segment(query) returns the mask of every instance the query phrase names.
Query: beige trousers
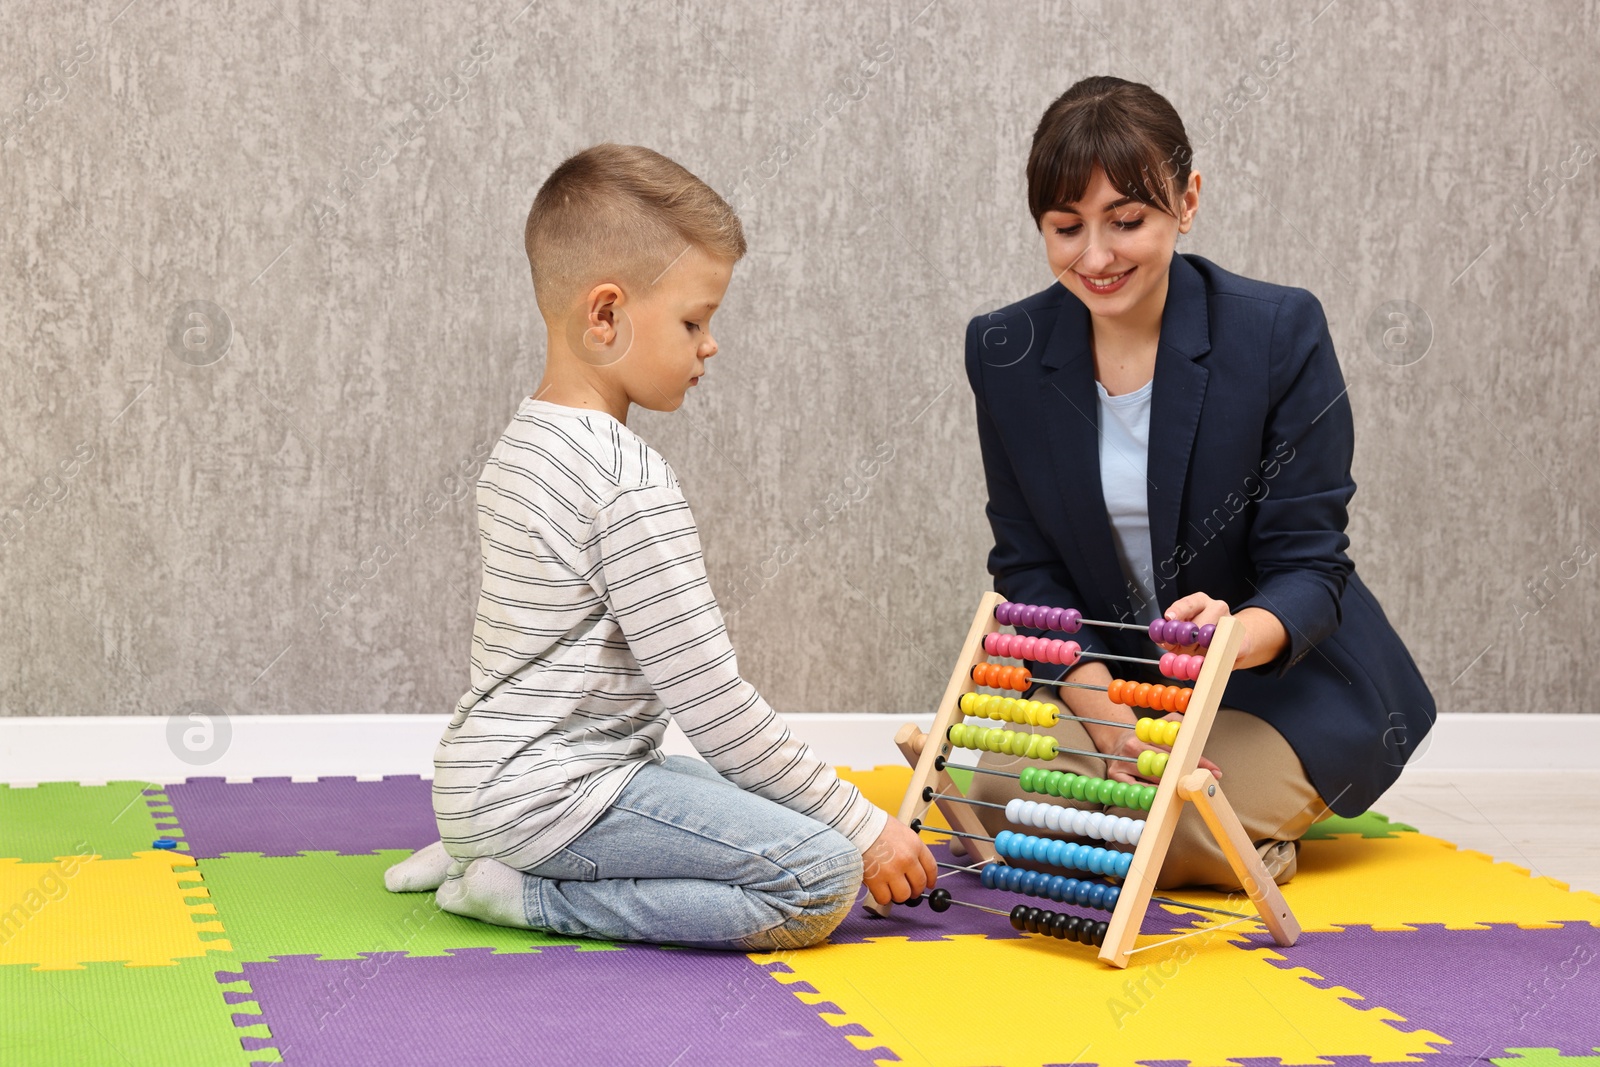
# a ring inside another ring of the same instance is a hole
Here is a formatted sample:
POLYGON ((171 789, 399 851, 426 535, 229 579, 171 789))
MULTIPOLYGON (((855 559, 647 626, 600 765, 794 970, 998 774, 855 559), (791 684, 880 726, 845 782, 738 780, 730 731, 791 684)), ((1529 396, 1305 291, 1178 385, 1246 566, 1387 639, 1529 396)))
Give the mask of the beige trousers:
MULTIPOLYGON (((1305 775, 1302 764, 1283 737, 1266 721, 1237 709, 1219 708, 1203 754, 1222 771, 1221 785, 1247 836, 1254 842, 1268 872, 1279 885, 1290 880, 1296 871, 1299 839, 1313 823, 1332 814, 1305 775)), ((1195 807, 1185 804, 1156 884, 1161 889, 1189 886, 1212 886, 1226 890, 1239 889, 1239 882, 1195 807)), ((969 795, 972 799, 1003 804, 1013 798, 1044 800, 1144 819, 1146 812, 1023 793, 1016 779, 976 772, 969 795)), ((1008 727, 1052 734, 1063 748, 1093 751, 1096 745, 1051 690, 1042 687, 1033 696, 1063 709, 1055 728, 1008 727)), ((1062 753, 1047 765, 1051 769, 1104 778, 1108 762, 1102 758, 1062 753)), ((1005 829, 1049 837, 1069 837, 1043 828, 1013 826, 999 809, 978 807, 977 811, 991 835, 1005 829)), ((1042 764, 1019 757, 983 752, 978 767, 1015 773, 1028 766, 1042 764)))

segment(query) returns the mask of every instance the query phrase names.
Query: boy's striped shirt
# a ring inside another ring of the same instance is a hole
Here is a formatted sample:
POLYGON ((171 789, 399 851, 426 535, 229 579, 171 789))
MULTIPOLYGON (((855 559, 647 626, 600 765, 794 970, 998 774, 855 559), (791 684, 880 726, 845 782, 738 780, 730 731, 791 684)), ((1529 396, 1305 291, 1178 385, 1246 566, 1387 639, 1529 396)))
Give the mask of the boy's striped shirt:
POLYGON ((659 748, 671 713, 709 764, 735 784, 834 827, 865 852, 888 817, 796 740, 738 668, 705 573, 697 530, 675 475, 662 457, 609 415, 526 398, 485 464, 476 494, 483 575, 474 631, 470 690, 461 697, 435 753, 434 806, 444 848, 455 858, 490 856, 525 871, 557 853, 602 815, 638 767, 664 758, 659 748))

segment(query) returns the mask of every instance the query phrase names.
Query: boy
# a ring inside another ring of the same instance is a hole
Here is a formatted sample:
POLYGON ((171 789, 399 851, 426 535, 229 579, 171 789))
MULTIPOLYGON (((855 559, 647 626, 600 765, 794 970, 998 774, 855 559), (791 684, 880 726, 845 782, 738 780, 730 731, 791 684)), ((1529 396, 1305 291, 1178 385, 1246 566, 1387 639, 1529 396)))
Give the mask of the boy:
POLYGON ((902 901, 935 884, 935 862, 915 834, 871 804, 792 736, 752 686, 741 677, 705 574, 695 525, 671 467, 624 425, 631 405, 676 411, 717 350, 709 322, 746 247, 740 222, 727 203, 684 168, 647 148, 602 143, 564 161, 539 190, 527 220, 525 242, 548 339, 546 371, 486 462, 477 493, 484 582, 473 635, 472 680, 436 749, 433 800, 442 840, 388 871, 385 884, 394 891, 436 888, 441 908, 497 924, 585 936, 755 951, 803 947, 823 940, 847 914, 863 881, 878 902, 902 901), (711 764, 660 753, 669 712, 711 764))

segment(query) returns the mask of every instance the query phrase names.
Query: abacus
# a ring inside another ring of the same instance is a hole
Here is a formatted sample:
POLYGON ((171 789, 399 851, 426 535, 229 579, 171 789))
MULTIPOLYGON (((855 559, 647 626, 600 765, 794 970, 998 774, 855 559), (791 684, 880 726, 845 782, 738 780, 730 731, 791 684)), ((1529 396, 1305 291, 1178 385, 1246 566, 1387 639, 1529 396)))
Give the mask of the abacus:
MULTIPOLYGON (((1195 804, 1265 926, 1279 946, 1296 942, 1300 928, 1212 773, 1197 766, 1243 637, 1237 620, 1227 615, 1213 628, 1159 618, 1147 626, 1084 619, 1077 610, 1014 604, 991 592, 984 595, 928 734, 908 723, 895 741, 915 769, 897 817, 913 830, 949 835, 974 866, 957 868, 979 874, 985 886, 1110 912, 1109 921, 1098 921, 1020 904, 1007 913, 1013 928, 1097 946, 1101 962, 1126 968, 1151 901, 1250 920, 1256 917, 1154 896, 1155 883, 1184 804, 1195 804), (1009 822, 1132 847, 1129 851, 1004 830, 990 837, 973 806, 983 803, 965 797, 947 772, 949 754, 956 748, 1002 752, 1046 763, 1063 751, 1134 763, 1139 776, 1157 783, 1138 785, 1029 766, 1017 774, 978 767, 972 771, 1018 778, 1022 791, 1041 795, 1041 801, 1013 800, 1004 807, 1009 822), (1059 714, 1054 704, 977 691, 980 687, 1020 693, 1034 683, 1103 690, 1113 702, 1162 714, 1181 713, 1183 719, 1141 718, 1133 725, 1109 719, 1085 721, 1134 730, 1141 741, 1171 747, 1170 753, 1143 749, 1136 758, 1060 748, 1053 735, 974 725, 968 717, 1032 726, 1053 726, 1059 714), (1074 641, 999 632, 1006 625, 1072 634, 1085 625, 1146 630, 1153 641, 1203 649, 1199 656, 1166 652, 1157 660, 1084 652, 1074 641), (1150 663, 1174 681, 1192 681, 1194 686, 1158 685, 1114 679, 1108 687, 1031 677, 1025 667, 991 662, 990 656, 1070 666, 1089 658, 1150 663), (1052 797, 1147 811, 1143 820, 1050 803, 1052 797), (1073 878, 1009 866, 1007 858, 1070 870, 1073 878), (925 827, 923 817, 935 803, 952 829, 925 827)), ((942 886, 927 896, 937 912, 956 904, 996 911, 956 899, 942 886)), ((887 917, 892 906, 869 903, 870 910, 887 917)))

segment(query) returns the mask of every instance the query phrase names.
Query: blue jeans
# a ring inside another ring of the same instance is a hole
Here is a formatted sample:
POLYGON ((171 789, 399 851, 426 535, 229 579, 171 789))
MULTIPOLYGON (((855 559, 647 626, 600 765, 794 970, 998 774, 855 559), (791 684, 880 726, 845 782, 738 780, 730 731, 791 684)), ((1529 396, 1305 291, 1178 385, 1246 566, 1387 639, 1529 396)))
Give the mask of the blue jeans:
POLYGON ((824 824, 735 786, 700 760, 670 755, 663 764, 646 764, 632 778, 612 807, 567 847, 524 874, 523 906, 529 926, 572 936, 748 951, 800 948, 821 942, 848 915, 862 883, 862 856, 847 838, 824 824))

